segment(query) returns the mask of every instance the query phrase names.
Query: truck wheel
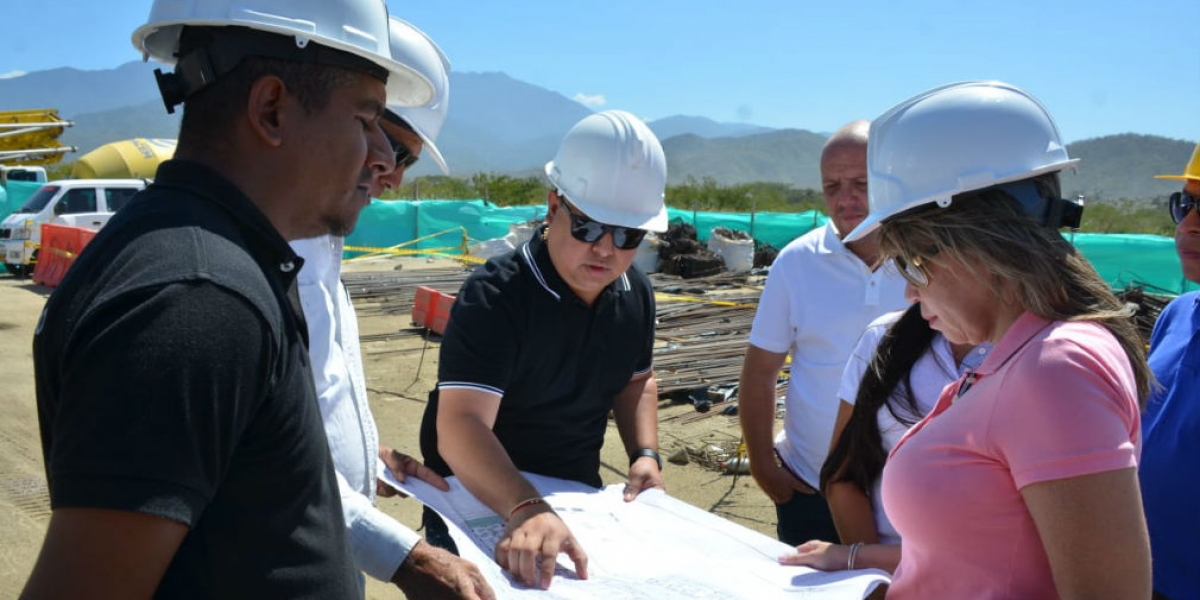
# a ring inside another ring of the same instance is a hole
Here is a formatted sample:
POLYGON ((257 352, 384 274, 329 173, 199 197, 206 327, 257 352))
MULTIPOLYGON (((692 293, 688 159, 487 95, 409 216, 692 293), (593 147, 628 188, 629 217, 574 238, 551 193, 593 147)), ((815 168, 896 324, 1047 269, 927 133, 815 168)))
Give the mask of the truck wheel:
POLYGON ((7 271, 17 278, 22 278, 26 275, 24 266, 9 263, 5 263, 4 265, 7 271))

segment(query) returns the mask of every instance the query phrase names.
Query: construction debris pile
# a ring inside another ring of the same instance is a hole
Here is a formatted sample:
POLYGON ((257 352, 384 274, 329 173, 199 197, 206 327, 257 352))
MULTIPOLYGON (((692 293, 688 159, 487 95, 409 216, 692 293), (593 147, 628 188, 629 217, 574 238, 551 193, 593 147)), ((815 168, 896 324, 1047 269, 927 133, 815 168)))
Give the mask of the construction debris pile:
POLYGON ((759 269, 771 266, 779 254, 779 249, 767 243, 756 243, 753 262, 754 268, 759 269))
POLYGON ((724 271, 740 273, 770 265, 779 251, 770 246, 757 242, 748 232, 725 227, 716 227, 711 230, 706 244, 699 241, 695 227, 679 218, 670 223, 668 231, 659 235, 659 265, 661 272, 687 279, 710 276, 724 271))
POLYGON ((758 298, 756 292, 724 295, 710 303, 700 300, 659 300, 657 312, 658 322, 654 361, 660 396, 678 391, 686 392, 722 383, 737 383, 758 298))
POLYGON ((660 268, 663 273, 674 275, 687 279, 717 274, 724 270, 724 263, 720 256, 702 245, 698 240, 695 226, 680 220, 675 220, 670 224, 667 232, 659 236, 661 243, 659 248, 660 268))
MULTIPOLYGON (((761 288, 761 278, 744 273, 720 272, 712 276, 682 281, 679 277, 656 273, 650 277, 657 294, 657 331, 654 361, 660 396, 678 395, 685 401, 694 402, 698 410, 721 409, 732 403, 749 333, 761 288)), ((454 295, 471 271, 470 266, 406 271, 344 272, 343 279, 360 316, 377 315, 408 316, 412 311, 416 287, 423 286, 454 295)), ((407 327, 394 332, 361 336, 362 342, 379 342, 406 336, 420 336, 426 333, 421 327, 407 327)))

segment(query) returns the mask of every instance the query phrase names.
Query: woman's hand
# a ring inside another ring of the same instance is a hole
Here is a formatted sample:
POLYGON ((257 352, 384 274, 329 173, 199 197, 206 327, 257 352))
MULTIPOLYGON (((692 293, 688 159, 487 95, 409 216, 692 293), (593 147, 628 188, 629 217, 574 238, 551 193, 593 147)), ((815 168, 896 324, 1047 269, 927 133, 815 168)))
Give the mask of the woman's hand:
POLYGON ((824 571, 838 571, 846 569, 849 555, 849 547, 843 545, 817 540, 811 540, 796 547, 796 553, 781 556, 778 560, 781 565, 801 565, 824 571))

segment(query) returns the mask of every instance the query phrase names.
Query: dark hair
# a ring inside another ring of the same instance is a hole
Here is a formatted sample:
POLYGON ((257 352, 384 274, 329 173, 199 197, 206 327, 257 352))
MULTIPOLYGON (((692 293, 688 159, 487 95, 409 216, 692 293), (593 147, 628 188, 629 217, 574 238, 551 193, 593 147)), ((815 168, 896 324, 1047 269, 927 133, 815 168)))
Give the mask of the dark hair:
MULTIPOLYGON (((237 67, 189 97, 184 104, 178 145, 211 149, 218 148, 228 138, 233 125, 245 110, 251 87, 262 77, 277 76, 310 115, 327 107, 335 90, 354 81, 356 72, 344 67, 255 56, 248 56, 237 67)), ((180 41, 181 52, 187 48, 212 43, 209 28, 185 28, 180 41)))
POLYGON ((828 456, 820 472, 820 485, 823 492, 831 483, 846 482, 853 483, 869 495, 875 482, 881 474, 886 458, 878 423, 878 412, 885 407, 898 422, 911 426, 923 417, 911 388, 910 377, 912 366, 929 350, 936 334, 921 315, 919 304, 913 304, 890 326, 881 339, 858 388, 852 415, 828 456))

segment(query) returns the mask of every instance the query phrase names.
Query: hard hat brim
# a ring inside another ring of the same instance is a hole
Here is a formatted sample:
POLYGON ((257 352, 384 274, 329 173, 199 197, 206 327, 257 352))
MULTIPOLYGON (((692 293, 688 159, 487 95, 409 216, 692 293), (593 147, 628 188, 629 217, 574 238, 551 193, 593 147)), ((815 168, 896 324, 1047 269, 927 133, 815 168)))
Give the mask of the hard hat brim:
MULTIPOLYGON (((1080 159, 1070 159, 1007 177, 1002 177, 988 182, 987 186, 950 190, 945 193, 911 202, 882 214, 872 212, 855 228, 843 238, 843 243, 850 243, 858 240, 868 235, 888 220, 898 215, 922 206, 937 203, 941 200, 947 201, 958 195, 990 188, 1004 184, 1031 178, 1048 173, 1070 170, 1074 171, 1080 162, 1080 159)), ((870 183, 868 183, 868 196, 870 193, 870 183)))
MULTIPOLYGON (((298 35, 294 29, 265 23, 242 23, 232 24, 227 21, 196 19, 157 22, 144 25, 135 30, 131 40, 136 49, 143 53, 143 61, 150 58, 173 67, 176 62, 173 52, 164 52, 165 48, 177 48, 182 27, 226 27, 235 26, 294 38, 298 35)), ((433 85, 426 77, 411 67, 389 58, 385 58, 349 43, 323 37, 318 39, 314 38, 311 42, 357 56, 380 66, 389 73, 386 85, 388 103, 403 106, 421 106, 432 101, 434 93, 433 85)))
POLYGON ((568 199, 572 205, 580 209, 590 218, 602 223, 640 229, 653 232, 660 233, 668 230, 668 212, 664 201, 661 208, 656 214, 649 216, 610 209, 585 200, 577 200, 572 196, 572 192, 559 182, 555 175, 557 171, 553 159, 544 166, 545 174, 550 183, 568 199))
POLYGON ((450 172, 449 168, 443 156, 436 146, 428 140, 425 140, 424 151, 427 152, 432 159, 438 166, 443 175, 449 176, 450 172))
POLYGON ((1183 181, 1200 181, 1200 176, 1188 175, 1157 175, 1153 178, 1160 179, 1183 181))

